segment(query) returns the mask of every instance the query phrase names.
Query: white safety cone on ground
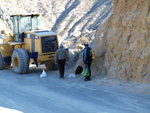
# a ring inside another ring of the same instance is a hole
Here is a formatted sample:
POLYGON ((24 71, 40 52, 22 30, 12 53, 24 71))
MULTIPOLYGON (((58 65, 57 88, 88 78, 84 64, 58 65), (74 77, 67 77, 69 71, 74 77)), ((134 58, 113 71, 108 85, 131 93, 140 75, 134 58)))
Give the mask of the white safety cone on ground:
POLYGON ((48 76, 47 75, 44 69, 43 70, 43 71, 41 75, 40 74, 40 78, 44 78, 48 76))

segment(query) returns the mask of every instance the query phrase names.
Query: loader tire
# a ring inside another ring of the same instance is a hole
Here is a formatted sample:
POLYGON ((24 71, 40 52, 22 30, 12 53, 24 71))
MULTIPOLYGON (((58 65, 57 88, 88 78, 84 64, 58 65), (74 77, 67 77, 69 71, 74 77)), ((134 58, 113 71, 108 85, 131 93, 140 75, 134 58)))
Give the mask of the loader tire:
POLYGON ((19 48, 20 49, 15 49, 12 54, 12 64, 14 72, 18 74, 23 74, 28 72, 29 68, 29 57, 27 52, 26 51, 26 50, 19 48))
POLYGON ((58 65, 57 65, 54 63, 46 63, 45 65, 48 71, 49 70, 57 70, 58 69, 58 65))
POLYGON ((0 53, 0 70, 3 70, 5 68, 5 64, 3 58, 1 54, 1 51, 0 53))

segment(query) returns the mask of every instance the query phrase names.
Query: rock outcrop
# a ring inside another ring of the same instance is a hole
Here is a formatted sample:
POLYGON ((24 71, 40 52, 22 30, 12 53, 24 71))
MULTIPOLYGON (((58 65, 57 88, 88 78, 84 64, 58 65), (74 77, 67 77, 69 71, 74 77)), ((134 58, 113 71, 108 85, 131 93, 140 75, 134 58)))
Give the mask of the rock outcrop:
POLYGON ((11 19, 10 15, 11 16, 13 14, 20 13, 18 12, 27 13, 24 9, 19 8, 9 3, 8 4, 6 3, 2 0, 0 2, 0 30, 6 30, 6 32, 12 32, 13 30, 13 25, 11 19))
POLYGON ((111 16, 107 22, 102 25, 100 25, 96 33, 96 38, 94 44, 94 49, 96 53, 97 59, 94 61, 96 65, 97 69, 98 72, 109 76, 115 76, 119 77, 124 80, 150 82, 150 42, 150 1, 148 0, 114 0, 113 3, 113 15, 111 16))
POLYGON ((10 14, 7 10, 6 12, 7 9, 3 7, 0 7, 0 30, 7 30, 12 29, 12 23, 10 18, 10 14))
MULTIPOLYGON (((28 0, 24 1, 18 0, 1 0, 0 3, 0 7, 2 6, 6 8, 11 14, 22 13, 40 13, 42 16, 42 20, 44 24, 43 23, 43 28, 51 30, 57 33, 61 39, 61 40, 67 38, 65 37, 70 36, 79 32, 84 32, 85 30, 89 30, 96 31, 96 30, 103 19, 106 18, 111 9, 112 5, 111 6, 112 0, 28 0)), ((3 12, 1 15, 5 15, 3 12)))

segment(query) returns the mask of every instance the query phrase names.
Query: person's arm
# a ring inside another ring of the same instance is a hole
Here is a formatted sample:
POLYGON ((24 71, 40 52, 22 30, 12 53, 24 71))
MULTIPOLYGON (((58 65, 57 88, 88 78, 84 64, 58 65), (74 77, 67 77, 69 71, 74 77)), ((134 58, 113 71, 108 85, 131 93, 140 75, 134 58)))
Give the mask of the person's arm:
POLYGON ((67 52, 66 50, 65 54, 67 62, 68 64, 69 62, 69 57, 67 52))
POLYGON ((83 54, 83 62, 85 61, 85 57, 84 59, 85 55, 85 49, 84 47, 83 54))
POLYGON ((55 64, 57 64, 58 60, 58 51, 56 51, 55 56, 55 64))

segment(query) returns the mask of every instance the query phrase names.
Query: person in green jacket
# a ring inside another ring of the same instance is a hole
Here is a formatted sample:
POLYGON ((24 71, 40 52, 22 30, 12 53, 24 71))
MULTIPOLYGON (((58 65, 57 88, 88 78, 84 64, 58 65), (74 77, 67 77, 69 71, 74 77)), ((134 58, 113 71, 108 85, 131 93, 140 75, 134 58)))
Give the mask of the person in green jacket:
POLYGON ((69 59, 67 51, 64 49, 62 43, 60 46, 60 49, 57 50, 55 56, 55 63, 58 64, 59 71, 60 75, 60 78, 64 78, 65 64, 67 60, 67 65, 69 63, 69 59))

